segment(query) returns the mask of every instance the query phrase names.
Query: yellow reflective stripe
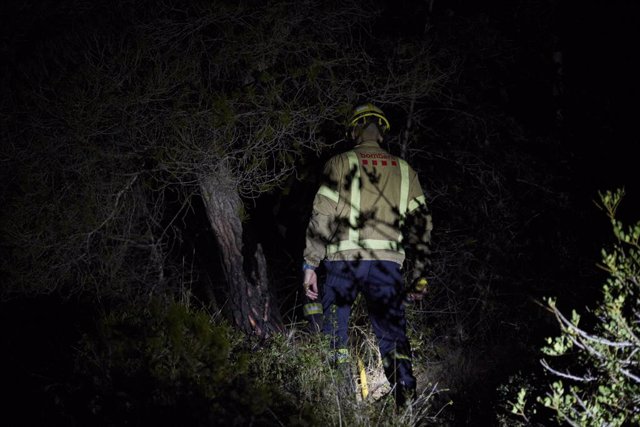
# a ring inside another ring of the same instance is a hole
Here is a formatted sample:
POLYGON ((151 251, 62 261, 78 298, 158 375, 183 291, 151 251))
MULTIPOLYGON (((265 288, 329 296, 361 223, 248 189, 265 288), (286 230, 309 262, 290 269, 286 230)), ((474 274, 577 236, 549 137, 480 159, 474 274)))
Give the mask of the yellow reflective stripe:
POLYGON ((408 356, 400 353, 394 353, 394 359, 406 360, 410 360, 412 359, 408 356))
POLYGON ((339 348, 341 349, 336 349, 334 355, 336 363, 341 364, 339 363, 344 363, 349 362, 349 353, 348 349, 344 348, 339 348))
POLYGON ((313 315, 318 314, 322 314, 323 310, 322 309, 322 305, 319 303, 308 303, 303 306, 303 311, 305 316, 313 315))
POLYGON ((361 203, 360 180, 360 172, 359 163, 356 155, 352 150, 346 154, 348 154, 349 168, 350 174, 354 171, 351 183, 350 193, 351 193, 349 222, 350 226, 349 233, 349 240, 355 242, 359 240, 359 230, 357 226, 357 221, 360 211, 361 203))
POLYGON ((407 212, 407 206, 409 194, 409 168, 407 162, 401 159, 399 159, 400 168, 401 172, 400 197, 399 206, 399 211, 402 218, 407 212))
POLYGON ((336 203, 338 203, 339 199, 339 193, 325 185, 321 185, 319 189, 318 190, 318 194, 322 195, 328 198, 336 203))
MULTIPOLYGON (((361 210, 360 167, 356 153, 352 152, 347 153, 350 173, 353 172, 350 188, 350 205, 349 222, 350 226, 348 239, 327 245, 327 254, 334 254, 341 251, 362 249, 369 250, 389 250, 405 254, 401 244, 394 240, 369 239, 359 240, 358 218, 361 210)), ((406 161, 398 158, 401 172, 401 177, 399 209, 401 216, 401 221, 407 211, 409 190, 409 167, 406 161)), ((325 186, 327 192, 334 191, 325 186)), ((399 236, 399 241, 403 237, 399 236)))
POLYGON ((404 253, 404 251, 400 245, 396 241, 373 239, 364 239, 366 240, 354 241, 341 241, 327 246, 327 254, 333 254, 340 251, 358 249, 385 250, 398 251, 396 252, 404 253))
POLYGON ((408 211, 410 212, 419 207, 419 206, 426 205, 426 200, 424 195, 422 195, 415 198, 410 201, 408 207, 408 211))
POLYGON ((386 368, 390 367, 393 362, 394 364, 396 360, 407 360, 411 361, 411 357, 407 355, 400 353, 395 350, 393 350, 393 351, 387 354, 383 359, 383 366, 386 368))

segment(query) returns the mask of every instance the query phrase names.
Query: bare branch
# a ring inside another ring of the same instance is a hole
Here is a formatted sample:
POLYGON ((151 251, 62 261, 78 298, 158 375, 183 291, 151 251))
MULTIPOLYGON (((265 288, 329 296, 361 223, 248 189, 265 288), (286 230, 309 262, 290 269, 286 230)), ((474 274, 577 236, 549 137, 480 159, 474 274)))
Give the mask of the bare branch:
POLYGON ((581 382, 590 382, 596 379, 592 377, 581 377, 573 375, 569 373, 564 373, 554 369, 543 359, 541 359, 540 362, 543 367, 552 373, 563 378, 581 382))

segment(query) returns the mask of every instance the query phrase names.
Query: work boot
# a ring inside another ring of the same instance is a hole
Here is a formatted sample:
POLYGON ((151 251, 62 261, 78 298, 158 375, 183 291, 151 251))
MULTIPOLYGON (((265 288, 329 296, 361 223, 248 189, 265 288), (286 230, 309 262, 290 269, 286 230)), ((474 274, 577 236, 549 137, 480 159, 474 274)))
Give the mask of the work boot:
POLYGON ((416 381, 413 375, 410 357, 398 352, 394 351, 383 357, 383 363, 385 374, 393 390, 393 394, 396 402, 397 409, 403 408, 411 404, 416 399, 416 381))
POLYGON ((333 356, 332 365, 335 369, 336 373, 336 379, 338 391, 340 397, 350 397, 354 395, 357 389, 351 366, 351 358, 349 357, 349 353, 347 349, 335 349, 333 356))
POLYGON ((356 384, 354 378, 351 363, 342 363, 337 366, 337 371, 338 373, 337 378, 339 394, 340 398, 353 398, 357 390, 356 384))
POLYGON ((415 402, 416 398, 416 392, 415 385, 407 385, 402 382, 400 382, 395 385, 394 391, 394 395, 396 406, 399 410, 404 409, 410 406, 415 402))

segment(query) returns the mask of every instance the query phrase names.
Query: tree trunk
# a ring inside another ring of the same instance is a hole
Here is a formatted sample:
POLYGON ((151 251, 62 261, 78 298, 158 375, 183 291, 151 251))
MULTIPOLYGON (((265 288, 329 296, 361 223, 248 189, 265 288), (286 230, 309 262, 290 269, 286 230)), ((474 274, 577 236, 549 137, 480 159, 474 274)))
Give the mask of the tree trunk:
POLYGON ((208 217, 221 253, 222 265, 228 291, 230 306, 235 324, 244 332, 265 338, 282 329, 281 317, 268 289, 266 261, 260 244, 251 250, 243 243, 243 228, 240 215, 243 205, 235 185, 228 175, 222 173, 217 176, 204 177, 200 181, 200 187, 208 217))

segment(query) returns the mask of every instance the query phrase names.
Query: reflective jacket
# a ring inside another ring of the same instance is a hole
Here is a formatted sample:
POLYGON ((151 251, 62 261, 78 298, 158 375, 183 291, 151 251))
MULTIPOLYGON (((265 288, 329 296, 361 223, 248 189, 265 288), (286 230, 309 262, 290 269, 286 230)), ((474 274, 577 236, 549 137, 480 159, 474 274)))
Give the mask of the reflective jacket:
POLYGON ((405 258, 403 242, 408 237, 402 231, 407 218, 420 211, 422 219, 412 223, 420 224, 418 235, 410 239, 420 244, 429 242, 432 225, 430 216, 426 212, 425 198, 417 174, 405 161, 386 152, 375 141, 367 141, 358 145, 351 150, 333 157, 325 164, 324 179, 315 196, 312 213, 307 230, 304 260, 306 264, 317 267, 323 259, 332 260, 380 260, 393 261, 402 265, 405 258))

